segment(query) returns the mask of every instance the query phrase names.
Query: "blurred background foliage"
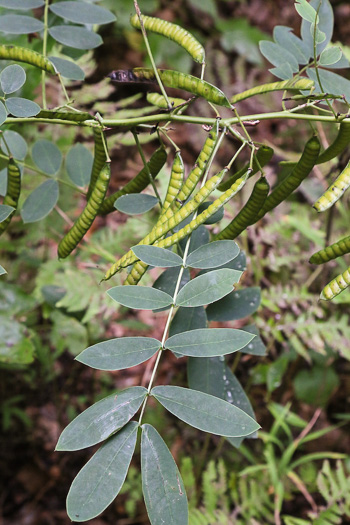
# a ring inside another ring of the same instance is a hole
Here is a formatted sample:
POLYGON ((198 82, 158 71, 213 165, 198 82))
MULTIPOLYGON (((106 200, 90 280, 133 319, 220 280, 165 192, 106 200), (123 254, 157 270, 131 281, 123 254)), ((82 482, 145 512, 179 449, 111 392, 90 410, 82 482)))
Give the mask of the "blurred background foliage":
MULTIPOLYGON (((315 271, 308 263, 309 256, 328 239, 344 236, 350 220, 349 194, 329 215, 326 226, 310 206, 326 184, 324 168, 318 167, 312 176, 290 200, 239 237, 239 244, 248 257, 243 286, 261 286, 261 306, 253 316, 268 349, 265 357, 244 355, 229 364, 247 391, 262 429, 260 438, 235 449, 224 440, 209 437, 172 419, 157 405, 146 420, 162 430, 181 469, 190 500, 191 514, 190 525, 229 525, 279 523, 273 510, 278 497, 284 525, 344 523, 350 518, 349 485, 350 476, 348 419, 350 356, 350 294, 345 292, 331 304, 318 303, 320 287, 338 272, 335 262, 315 271), (283 455, 289 446, 294 450, 288 460, 283 455)), ((59 433, 79 412, 113 390, 139 384, 148 372, 142 365, 126 371, 107 373, 87 369, 72 360, 82 349, 100 340, 125 335, 157 335, 163 314, 130 311, 109 302, 105 292, 107 286, 98 284, 104 268, 146 233, 155 219, 153 212, 127 220, 120 213, 99 219, 79 251, 65 262, 56 261, 56 246, 69 214, 73 219, 84 205, 82 195, 63 185, 60 208, 33 227, 13 219, 9 232, 0 238, 1 265, 11 268, 11 279, 2 277, 0 291, 1 478, 5 481, 0 510, 4 525, 66 525, 65 496, 72 478, 87 458, 85 450, 73 455, 53 453, 59 433)), ((292 2, 277 0, 173 0, 140 0, 143 14, 152 14, 183 25, 205 43, 208 58, 207 79, 225 90, 227 96, 272 79, 257 42, 270 39, 274 25, 282 23, 298 31, 299 21, 292 2)), ((100 27, 104 44, 87 54, 67 48, 65 52, 85 71, 85 81, 66 82, 67 91, 81 109, 108 115, 142 115, 153 110, 146 105, 146 89, 137 85, 113 87, 105 77, 110 70, 149 65, 141 35, 129 26, 129 17, 134 8, 130 0, 105 0, 100 3, 115 14, 118 22, 100 27)), ((271 181, 283 176, 277 161, 295 159, 310 133, 306 124, 268 121, 251 130, 254 140, 274 146, 275 158, 266 170, 271 181)), ((141 496, 139 468, 132 466, 122 496, 100 517, 90 521, 94 524, 148 524, 141 496)), ((112 190, 128 181, 141 165, 131 136, 113 130, 107 134, 112 158, 112 190)), ((92 137, 83 129, 20 125, 29 148, 39 139, 52 140, 66 156, 76 140, 92 151, 92 137)), ((199 75, 199 71, 182 49, 158 36, 149 35, 157 65, 199 75)), ((196 128, 175 126, 172 137, 181 148, 186 166, 191 167, 204 141, 204 133, 196 128)), ((334 1, 335 37, 349 54, 350 5, 345 1, 334 1)), ((274 93, 242 102, 239 107, 240 114, 280 109, 281 95, 274 93)), ((159 377, 185 385, 186 367, 182 360, 164 361, 159 377)), ((20 95, 40 103, 40 72, 30 68, 20 95)), ((36 36, 1 36, 1 43, 13 43, 41 51, 41 39, 36 36)), ((50 108, 63 104, 63 98, 54 81, 49 80, 47 89, 50 108)), ((238 199, 229 205, 222 222, 223 227, 249 194, 249 185, 238 199)), ((36 185, 40 174, 26 169, 24 199, 36 185)), ((235 145, 229 141, 216 159, 217 168, 225 164, 235 145)), ((148 158, 154 149, 154 135, 140 134, 148 158)), ((253 321, 251 317, 216 325, 238 328, 253 321)), ((165 167, 158 178, 160 189, 165 190, 170 166, 165 167)), ((191 112, 206 112, 206 104, 199 100, 191 112)), ((5 171, 0 164, 0 192, 3 196, 5 171)), ((63 162, 58 175, 69 182, 66 166, 63 162)), ((156 270, 146 277, 146 284, 155 280, 156 270)), ((240 168, 248 158, 240 157, 235 167, 240 168)), ((326 142, 325 134, 319 125, 320 138, 326 142)), ((328 142, 334 132, 326 128, 328 142)), ((55 45, 49 38, 49 49, 55 45)))

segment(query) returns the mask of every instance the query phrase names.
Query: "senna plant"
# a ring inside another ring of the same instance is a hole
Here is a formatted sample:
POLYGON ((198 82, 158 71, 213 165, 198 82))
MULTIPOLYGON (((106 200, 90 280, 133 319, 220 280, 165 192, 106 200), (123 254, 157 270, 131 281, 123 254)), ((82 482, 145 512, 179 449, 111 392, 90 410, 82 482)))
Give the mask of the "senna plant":
MULTIPOLYGON (((87 409, 67 426, 57 444, 57 451, 74 451, 102 443, 100 447, 75 478, 67 498, 67 513, 74 522, 88 521, 101 513, 117 496, 123 484, 140 434, 142 483, 146 508, 152 525, 162 524, 183 525, 188 523, 187 499, 180 473, 164 441, 155 428, 143 422, 151 398, 179 419, 197 429, 225 437, 232 446, 239 447, 244 438, 256 436, 259 426, 244 390, 226 363, 225 356, 237 352, 264 355, 265 349, 254 325, 242 329, 210 327, 210 322, 242 319, 257 310, 261 291, 257 288, 235 290, 245 268, 245 258, 234 239, 291 195, 317 164, 325 164, 340 155, 348 145, 350 82, 328 69, 349 66, 340 47, 332 45, 333 13, 329 0, 296 0, 295 7, 302 19, 301 39, 284 26, 275 27, 274 42, 260 42, 261 52, 274 66, 270 71, 279 81, 251 88, 231 97, 205 79, 205 49, 185 28, 143 14, 136 0, 131 25, 142 33, 152 67, 112 71, 108 77, 115 83, 151 84, 152 91, 159 86, 160 93, 150 93, 147 98, 149 105, 143 114, 106 116, 83 111, 69 99, 63 78, 83 80, 84 71, 63 54, 67 46, 83 53, 102 44, 102 39, 90 26, 114 22, 115 14, 90 2, 34 0, 21 1, 0 0, 0 29, 6 42, 0 46, 0 59, 8 62, 1 71, 0 123, 2 127, 0 159, 5 164, 0 173, 0 188, 5 200, 0 206, 0 233, 5 232, 17 210, 21 190, 27 169, 46 179, 25 200, 20 211, 23 223, 33 223, 46 217, 56 207, 62 183, 86 195, 86 207, 58 245, 58 257, 64 259, 79 245, 98 215, 121 212, 133 215, 158 207, 158 219, 149 233, 107 269, 103 281, 127 270, 124 283, 110 288, 107 294, 116 302, 129 308, 167 312, 161 338, 121 337, 98 343, 84 350, 77 358, 80 363, 99 370, 123 370, 152 359, 153 367, 149 383, 112 394, 87 409), (332 144, 322 152, 315 128, 298 162, 293 165, 287 177, 271 189, 263 168, 274 156, 271 146, 256 144, 247 129, 247 124, 274 119, 287 119, 318 123, 330 123, 339 128, 338 135, 332 144), (134 179, 116 192, 108 196, 111 164, 105 132, 108 127, 131 132, 144 166, 134 179), (19 130, 22 123, 36 125, 81 127, 94 136, 94 156, 80 143, 73 145, 66 157, 67 179, 58 177, 62 162, 61 150, 49 140, 39 140, 32 146, 31 161, 26 161, 27 145, 19 130), (198 76, 156 68, 146 32, 154 32, 172 40, 184 48, 202 70, 198 76), (181 152, 172 138, 167 123, 190 124, 205 127, 207 137, 187 178, 181 152), (160 362, 170 354, 187 359, 188 387, 156 384, 160 362), (239 103, 245 99, 274 91, 284 91, 281 111, 254 115, 240 115, 239 103), (256 179, 250 199, 229 225, 223 228, 217 226, 223 215, 223 208, 255 175, 256 179), (27 75, 24 64, 41 70, 42 107, 27 98, 14 96, 25 84, 27 75), (230 134, 240 145, 217 174, 211 172, 219 149, 230 134), (147 162, 138 134, 143 127, 151 125, 157 134, 159 146, 147 162), (48 75, 57 80, 66 99, 64 106, 48 109, 46 90, 48 75), (15 46, 11 41, 11 34, 42 34, 37 48, 15 46), (165 165, 168 155, 172 160, 166 196, 161 197, 155 179, 165 165), (137 285, 150 267, 166 268, 152 287, 137 285), (208 114, 194 116, 187 111, 200 97, 208 102, 208 114), (244 149, 250 150, 250 162, 240 170, 233 169, 235 161, 244 149), (168 96, 166 88, 183 90, 182 99, 168 96), (41 8, 42 18, 32 16, 32 8, 41 8), (216 225, 211 239, 207 225, 216 225), (141 193, 148 187, 155 194, 141 193)), ((311 257, 311 262, 322 263, 350 251, 347 238, 311 257)), ((349 270, 330 283, 320 297, 329 300, 350 285, 349 270)), ((349 184, 347 167, 332 186, 338 190, 337 198, 323 196, 329 206, 334 204, 349 184)))

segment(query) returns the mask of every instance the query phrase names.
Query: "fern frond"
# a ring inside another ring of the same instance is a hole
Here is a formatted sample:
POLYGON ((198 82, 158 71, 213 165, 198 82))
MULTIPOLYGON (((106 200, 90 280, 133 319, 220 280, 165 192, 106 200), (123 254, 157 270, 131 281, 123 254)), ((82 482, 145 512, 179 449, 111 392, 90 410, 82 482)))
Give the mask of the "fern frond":
POLYGON ((297 353, 303 355, 307 360, 311 350, 325 355, 327 347, 341 353, 343 357, 350 360, 350 322, 349 315, 345 313, 340 314, 337 319, 335 314, 326 319, 325 313, 318 300, 318 294, 314 294, 305 289, 297 286, 277 285, 264 290, 262 297, 262 304, 271 310, 271 304, 274 304, 273 310, 279 316, 279 320, 264 326, 259 326, 265 337, 269 340, 273 338, 279 341, 288 343, 297 353))

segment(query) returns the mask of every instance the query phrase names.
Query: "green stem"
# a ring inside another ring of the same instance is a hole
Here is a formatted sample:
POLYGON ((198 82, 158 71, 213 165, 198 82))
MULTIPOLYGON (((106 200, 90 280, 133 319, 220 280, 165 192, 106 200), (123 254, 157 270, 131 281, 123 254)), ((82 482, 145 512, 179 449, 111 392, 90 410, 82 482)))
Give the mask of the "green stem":
MULTIPOLYGON (((215 126, 216 118, 208 117, 198 117, 185 115, 162 114, 153 115, 124 119, 102 119, 102 122, 105 127, 118 127, 122 128, 129 127, 131 128, 142 124, 162 122, 173 122, 215 126)), ((299 114, 288 111, 280 111, 278 112, 273 112, 241 116, 240 119, 244 121, 269 120, 298 120, 314 122, 338 123, 347 117, 343 115, 337 118, 333 116, 306 114, 299 114)), ((20 118, 8 117, 3 124, 40 123, 70 125, 84 127, 96 127, 96 120, 90 120, 79 122, 57 119, 26 117, 20 118)), ((229 127, 238 124, 239 120, 233 116, 233 118, 221 119, 220 124, 221 127, 229 127)))
MULTIPOLYGON (((43 44, 43 49, 42 53, 45 58, 47 55, 47 50, 48 28, 48 16, 49 4, 49 0, 45 0, 44 17, 44 23, 43 44)), ((46 73, 43 69, 42 74, 42 95, 43 109, 47 109, 46 92, 46 73)))
MULTIPOLYGON (((320 1, 317 11, 314 24, 313 44, 314 58, 314 64, 316 76, 318 81, 321 92, 323 92, 324 91, 319 73, 317 61, 317 44, 316 40, 317 28, 317 20, 319 12, 321 6, 321 2, 320 1)), ((326 102, 329 108, 336 118, 336 114, 333 108, 328 99, 326 99, 326 102)))
POLYGON ((171 143, 175 150, 175 152, 177 152, 181 151, 179 147, 176 144, 169 136, 166 130, 161 128, 160 127, 160 132, 165 136, 170 143, 171 143))
MULTIPOLYGON (((62 78, 61 74, 58 73, 58 77, 61 85, 62 90, 67 102, 67 104, 70 104, 71 102, 71 101, 68 95, 62 78)), ((69 109, 73 110, 75 108, 68 106, 69 108, 69 109)), ((44 71, 43 73, 45 73, 44 71)), ((46 109, 45 107, 44 109, 46 109)))
POLYGON ((246 143, 243 143, 238 150, 234 155, 227 166, 227 167, 229 170, 234 162, 246 145, 246 143))
POLYGON ((153 178, 146 160, 140 143, 138 137, 137 132, 133 131, 132 131, 135 141, 137 147, 142 160, 145 168, 147 172, 152 186, 159 203, 159 204, 162 209, 162 201, 161 199, 158 191, 153 178))
MULTIPOLYGON (((161 344, 161 348, 159 350, 149 383, 147 391, 147 395, 143 403, 139 419, 139 425, 141 425, 143 416, 147 403, 154 381, 159 364, 162 354, 165 349, 165 345, 166 339, 175 308, 177 296, 179 291, 181 282, 187 259, 190 245, 191 235, 189 235, 186 244, 183 255, 183 260, 177 280, 173 297, 173 301, 167 319, 163 333, 161 344)), ((201 188, 205 185, 212 162, 217 152, 224 137, 224 132, 219 139, 215 147, 209 164, 208 165, 201 184, 201 188)), ((197 211, 194 215, 194 219, 197 215, 197 211)))
POLYGON ((134 0, 134 4, 137 15, 139 19, 141 29, 146 47, 148 55, 150 59, 153 70, 154 70, 155 76, 161 91, 166 101, 169 111, 172 107, 164 87, 162 83, 156 66, 154 60, 151 49, 149 43, 146 31, 143 23, 142 16, 137 0, 134 0))

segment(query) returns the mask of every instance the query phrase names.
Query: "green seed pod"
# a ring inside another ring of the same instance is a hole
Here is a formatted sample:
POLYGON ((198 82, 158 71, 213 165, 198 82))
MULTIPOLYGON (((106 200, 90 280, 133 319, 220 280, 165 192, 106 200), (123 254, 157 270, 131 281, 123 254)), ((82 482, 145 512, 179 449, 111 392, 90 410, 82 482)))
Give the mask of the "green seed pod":
MULTIPOLYGON (((271 159, 274 153, 273 149, 266 145, 262 145, 258 150, 256 154, 256 158, 253 159, 253 170, 250 172, 249 177, 253 176, 256 173, 260 170, 259 166, 264 167, 271 159)), ((225 181, 221 183, 218 187, 218 191, 225 191, 230 188, 233 183, 244 175, 248 171, 249 167, 249 163, 248 163, 237 172, 232 175, 225 181)))
POLYGON ((138 260, 140 261, 135 262, 128 276, 124 282, 123 284, 126 285, 136 285, 139 283, 143 276, 146 272, 148 268, 148 265, 142 261, 138 260))
MULTIPOLYGON (((14 158, 10 158, 7 170, 7 190, 6 195, 3 202, 4 205, 7 205, 17 209, 21 188, 21 174, 19 168, 13 159, 14 158)), ((6 230, 11 221, 13 213, 8 217, 4 221, 0 223, 0 235, 6 230)))
POLYGON ((100 174, 102 169, 106 162, 106 154, 103 139, 103 131, 99 128, 93 128, 94 140, 94 157, 89 186, 87 194, 87 198, 88 200, 95 186, 97 180, 100 174))
POLYGON ((350 236, 348 236, 335 243, 313 254, 309 261, 310 263, 315 264, 322 264, 334 259, 345 254, 350 253, 350 236))
POLYGON ((184 166, 182 158, 179 150, 175 155, 174 161, 172 167, 171 174, 167 191, 162 208, 161 215, 163 215, 177 197, 183 184, 184 174, 184 166))
MULTIPOLYGON (((183 89, 197 96, 201 96, 214 104, 231 108, 231 104, 223 92, 215 86, 194 76, 177 71, 172 70, 158 69, 157 71, 162 82, 166 87, 183 89)), ((153 69, 149 68, 136 68, 129 70, 116 70, 111 72, 108 76, 115 82, 147 83, 154 83, 157 81, 153 69)))
POLYGON ((0 59, 13 60, 17 62, 21 62, 29 64, 37 67, 49 73, 53 74, 57 74, 54 66, 49 59, 38 53, 34 51, 24 48, 16 46, 10 45, 0 45, 0 59))
POLYGON ((154 243, 154 245, 163 248, 167 248, 177 243, 190 234, 213 215, 237 193, 244 185, 248 177, 243 177, 237 180, 230 188, 217 199, 205 210, 182 229, 172 235, 154 243))
POLYGON ((186 201, 192 193, 199 181, 203 175, 214 150, 215 145, 217 141, 218 135, 217 131, 214 127, 210 132, 200 153, 197 159, 193 169, 187 178, 184 184, 177 197, 176 207, 179 208, 182 202, 186 201))
POLYGON ((82 239, 91 226, 98 213, 100 207, 106 194, 110 177, 110 164, 106 163, 101 170, 86 206, 85 208, 75 223, 59 244, 58 249, 58 254, 59 258, 66 258, 74 249, 82 239))
POLYGON ((317 137, 312 137, 306 144, 302 155, 297 164, 290 173, 271 193, 267 198, 264 205, 257 218, 258 220, 265 215, 265 214, 277 206, 291 195, 308 175, 314 166, 319 154, 320 144, 317 137))
POLYGON ((260 85, 233 96, 231 99, 231 103, 234 104, 241 101, 256 95, 258 95, 276 91, 283 91, 287 90, 291 91, 295 91, 311 89, 314 85, 314 82, 311 80, 305 77, 297 79, 291 79, 279 82, 277 82, 260 85))
POLYGON ((93 118, 89 113, 85 112, 68 112, 64 111, 46 110, 41 110, 34 118, 56 119, 60 120, 76 122, 83 122, 89 120, 93 118))
MULTIPOLYGON (((201 64, 205 63, 205 51, 203 47, 193 35, 180 26, 164 20, 157 18, 143 15, 142 18, 143 23, 146 30, 162 35, 182 46, 192 57, 195 61, 201 64)), ((133 27, 140 29, 141 27, 138 15, 136 14, 131 17, 130 22, 133 27)))
POLYGON ((350 140, 350 120, 343 120, 340 124, 338 134, 333 143, 324 151, 321 154, 317 160, 316 165, 321 164, 326 162, 336 157, 342 153, 349 144, 350 140))
POLYGON ((269 192, 269 185, 265 177, 261 177, 255 184, 251 195, 246 204, 226 228, 214 237, 214 240, 222 240, 226 239, 231 240, 235 239, 238 235, 250 225, 254 223, 264 203, 269 192))
POLYGON ((149 170, 154 180, 166 162, 167 156, 165 149, 160 146, 153 154, 147 164, 149 168, 143 167, 142 169, 136 176, 136 177, 129 182, 122 188, 104 200, 99 212, 100 215, 105 215, 116 210, 114 204, 117 199, 123 195, 134 193, 139 193, 147 187, 150 182, 148 171, 149 170))
MULTIPOLYGON (((183 183, 184 167, 180 152, 176 152, 173 164, 167 192, 156 227, 160 225, 160 220, 173 201, 176 197, 183 183)), ((148 265, 138 260, 133 266, 127 278, 124 283, 124 285, 137 285, 148 269, 148 265)))
POLYGON ((346 167, 337 178, 335 181, 319 199, 315 202, 313 206, 318 212, 322 212, 326 210, 337 202, 348 188, 349 188, 350 184, 350 163, 349 161, 346 167))
POLYGON ((325 300, 330 300, 334 298, 350 286, 350 267, 333 279, 330 283, 325 286, 320 295, 320 299, 325 300))
MULTIPOLYGON (((158 93, 153 92, 151 93, 147 93, 147 102, 159 108, 164 109, 168 109, 168 106, 164 96, 158 93)), ((178 106, 185 103, 187 101, 186 100, 179 98, 168 97, 170 104, 174 107, 178 106)))
MULTIPOLYGON (((205 201, 208 196, 214 191, 221 179, 221 175, 216 175, 211 178, 196 194, 192 200, 187 203, 173 215, 168 218, 166 214, 163 215, 156 225, 147 236, 138 243, 140 245, 149 245, 154 243, 173 229, 190 215, 195 212, 201 203, 205 201)), ((138 260, 134 253, 130 250, 109 269, 105 275, 104 280, 107 280, 120 270, 132 264, 138 260)), ((170 215, 173 213, 169 207, 167 211, 170 215)), ((209 210, 210 206, 206 211, 207 212, 209 210)), ((204 212, 200 215, 202 216, 204 212)))

